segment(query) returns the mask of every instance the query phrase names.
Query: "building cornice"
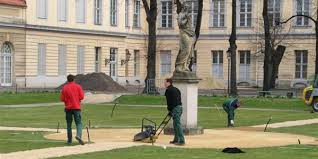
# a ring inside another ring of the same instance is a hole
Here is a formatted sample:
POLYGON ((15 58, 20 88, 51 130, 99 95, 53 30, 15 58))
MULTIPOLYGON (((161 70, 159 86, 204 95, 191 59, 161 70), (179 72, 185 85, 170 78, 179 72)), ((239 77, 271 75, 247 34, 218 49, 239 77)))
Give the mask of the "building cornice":
MULTIPOLYGON (((79 34, 93 35, 100 36, 109 36, 125 38, 133 39, 137 38, 138 39, 146 39, 147 35, 140 33, 115 32, 103 31, 94 30, 71 28, 61 27, 57 27, 49 26, 24 24, 12 23, 8 23, 0 22, 0 27, 21 28, 29 30, 41 31, 54 32, 64 33, 79 34)), ((206 34, 202 33, 200 36, 200 40, 228 40, 230 34, 206 34)), ((287 39, 293 38, 306 39, 306 38, 313 39, 315 38, 315 33, 289 33, 287 34, 282 34, 283 36, 287 35, 287 39)), ((237 35, 237 39, 240 40, 249 40, 256 39, 257 35, 259 37, 262 35, 258 35, 253 33, 238 33, 237 35)), ((157 37, 159 39, 173 40, 179 38, 178 34, 158 34, 157 37)))

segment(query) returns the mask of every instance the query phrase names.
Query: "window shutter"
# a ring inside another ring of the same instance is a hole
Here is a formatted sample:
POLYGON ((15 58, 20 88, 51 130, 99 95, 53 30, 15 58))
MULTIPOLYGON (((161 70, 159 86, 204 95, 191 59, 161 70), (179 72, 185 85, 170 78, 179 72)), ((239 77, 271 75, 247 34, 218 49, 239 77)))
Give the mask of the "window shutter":
POLYGON ((58 20, 61 21, 67 21, 67 12, 68 4, 68 0, 58 0, 58 20))
POLYGON ((63 11, 62 4, 62 0, 57 0, 57 8, 58 20, 61 21, 62 17, 62 9, 63 11))
POLYGON ((47 0, 37 0, 37 17, 39 18, 46 19, 47 17, 47 0))
POLYGON ((39 76, 43 76, 46 75, 46 44, 38 44, 38 74, 39 76))
POLYGON ((41 69, 42 62, 41 64, 42 60, 41 62, 42 56, 42 44, 38 44, 38 75, 42 75, 42 67, 41 69))
POLYGON ((59 65, 58 68, 58 75, 66 75, 66 45, 59 45, 58 52, 59 50, 58 65, 59 65))
POLYGON ((78 74, 83 74, 84 72, 84 65, 85 67, 84 62, 84 57, 85 47, 83 46, 78 46, 77 55, 77 70, 78 74))
POLYGON ((78 23, 85 23, 86 9, 86 1, 84 0, 76 0, 76 19, 78 23))
POLYGON ((59 20, 62 21, 66 21, 67 19, 67 14, 68 0, 58 0, 59 2, 59 6, 58 4, 59 8, 59 20))

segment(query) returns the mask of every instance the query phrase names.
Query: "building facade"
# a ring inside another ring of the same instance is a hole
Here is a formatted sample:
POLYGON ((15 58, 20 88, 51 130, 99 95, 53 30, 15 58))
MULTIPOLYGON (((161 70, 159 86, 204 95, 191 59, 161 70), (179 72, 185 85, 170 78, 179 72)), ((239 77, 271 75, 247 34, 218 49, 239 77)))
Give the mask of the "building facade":
MULTIPOLYGON (((0 61, 0 87, 7 87, 14 86, 30 88, 55 88, 65 81, 67 74, 85 74, 95 72, 103 72, 122 84, 139 84, 135 81, 143 81, 146 75, 147 53, 147 25, 142 0, 8 0, 0 0, 0 44, 1 48, 0 61)), ((200 38, 197 44, 193 69, 202 80, 200 84, 200 88, 226 88, 228 76, 228 61, 226 52, 229 46, 228 41, 231 30, 231 0, 205 0, 204 4, 200 38)), ((262 0, 237 0, 237 77, 239 85, 252 86, 262 86, 263 73, 262 0)), ((314 24, 310 20, 300 17, 278 27, 276 39, 277 44, 284 44, 287 48, 279 70, 278 85, 291 87, 306 84, 308 78, 314 74, 315 45, 314 24)), ((158 81, 171 76, 178 51, 178 25, 176 21, 176 7, 173 0, 158 0, 157 34, 158 36, 156 69, 158 81)), ((311 0, 269 0, 269 13, 271 21, 282 21, 296 14, 305 14, 315 17, 316 2, 311 0)), ((197 15, 197 4, 192 0, 190 14, 194 23, 197 15)))

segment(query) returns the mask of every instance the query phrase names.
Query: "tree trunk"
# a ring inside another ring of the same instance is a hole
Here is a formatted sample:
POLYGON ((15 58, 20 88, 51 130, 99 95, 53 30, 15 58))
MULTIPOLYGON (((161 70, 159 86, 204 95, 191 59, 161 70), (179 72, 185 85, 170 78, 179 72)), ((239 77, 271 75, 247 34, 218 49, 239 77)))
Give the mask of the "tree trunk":
POLYGON ((195 47, 198 39, 200 35, 201 24, 202 18, 203 2, 203 0, 198 0, 198 10, 196 24, 195 32, 196 36, 196 40, 194 44, 194 48, 195 47))
MULTIPOLYGON (((196 23, 195 33, 196 35, 196 39, 194 45, 194 49, 195 51, 196 44, 200 35, 201 24, 202 18, 203 2, 203 0, 198 0, 198 11, 196 23)), ((193 62, 195 57, 194 56, 193 54, 192 56, 189 67, 190 71, 194 71, 192 69, 193 62)))
MULTIPOLYGON (((315 52, 316 50, 315 65, 315 80, 318 74, 318 15, 317 16, 317 21, 315 23, 315 29, 316 41, 316 45, 315 48, 316 46, 315 52)), ((318 12, 316 13, 318 14, 318 12)), ((318 9, 318 6, 317 7, 318 9)))
POLYGON ((318 6, 316 6, 316 12, 317 16, 316 14, 315 28, 316 42, 316 48, 315 52, 316 50, 315 66, 315 80, 317 75, 318 75, 318 6))
POLYGON ((155 83, 156 75, 156 30, 157 10, 157 1, 155 0, 150 0, 150 7, 148 4, 147 0, 142 0, 145 10, 146 14, 146 18, 148 25, 148 43, 147 62, 147 75, 145 81, 145 87, 143 91, 143 93, 159 94, 158 93, 156 89, 156 81, 155 83))
POLYGON ((271 38, 270 31, 270 26, 268 14, 268 0, 264 0, 263 3, 263 17, 264 23, 265 43, 265 47, 264 64, 264 68, 263 87, 263 91, 269 91, 271 87, 271 79, 273 71, 272 56, 272 51, 270 42, 271 38))
POLYGON ((231 35, 229 39, 230 48, 231 54, 231 72, 230 81, 227 82, 230 82, 230 96, 237 96, 237 92, 236 75, 236 47, 237 49, 236 42, 236 7, 236 0, 232 0, 232 30, 231 35))
POLYGON ((271 79, 270 88, 275 88, 276 80, 278 77, 279 66, 283 57, 284 53, 286 49, 286 47, 281 45, 278 45, 275 51, 274 52, 272 59, 273 59, 273 73, 272 71, 271 79))

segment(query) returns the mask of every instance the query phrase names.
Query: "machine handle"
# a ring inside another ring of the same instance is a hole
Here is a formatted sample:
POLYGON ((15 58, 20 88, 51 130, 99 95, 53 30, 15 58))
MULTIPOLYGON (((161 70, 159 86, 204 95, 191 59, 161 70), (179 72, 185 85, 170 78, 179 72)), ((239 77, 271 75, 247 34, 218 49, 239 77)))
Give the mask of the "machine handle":
POLYGON ((153 121, 147 118, 144 118, 142 119, 141 132, 143 132, 144 126, 144 124, 145 120, 154 124, 155 126, 155 131, 157 127, 156 128, 156 123, 153 121))

